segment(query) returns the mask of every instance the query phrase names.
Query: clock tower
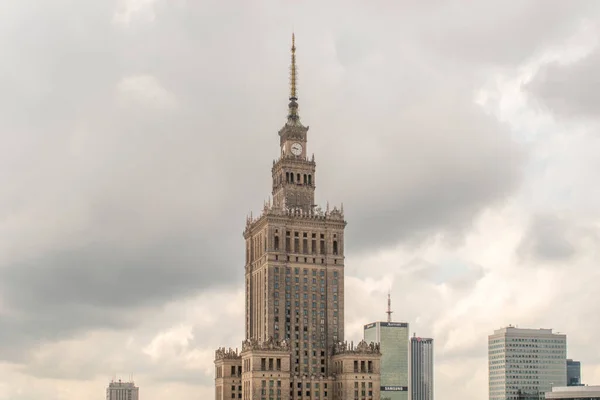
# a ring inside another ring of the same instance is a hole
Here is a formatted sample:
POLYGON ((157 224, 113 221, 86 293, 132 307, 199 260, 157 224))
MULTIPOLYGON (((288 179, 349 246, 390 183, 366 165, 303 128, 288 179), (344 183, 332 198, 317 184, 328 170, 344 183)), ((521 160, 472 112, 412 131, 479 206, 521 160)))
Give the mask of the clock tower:
POLYGON ((272 162, 272 201, 265 202, 259 217, 248 216, 243 234, 245 241, 245 337, 240 350, 220 348, 215 352, 215 399, 220 400, 234 399, 249 400, 341 400, 357 398, 359 391, 362 395, 361 399, 380 399, 380 352, 378 344, 362 342, 355 346, 344 341, 344 302, 345 222, 343 207, 328 207, 324 210, 314 205, 315 179, 315 159, 307 154, 307 126, 302 125, 299 118, 296 88, 297 78, 294 37, 292 37, 290 91, 287 120, 279 131, 280 156, 272 162))
POLYGON ((307 134, 309 127, 302 125, 298 112, 296 81, 297 75, 295 49, 295 39, 293 35, 292 39, 290 76, 290 92, 287 121, 283 128, 279 130, 281 153, 280 158, 274 162, 272 170, 273 199, 275 207, 288 207, 304 213, 310 213, 314 207, 315 173, 315 165, 314 156, 309 160, 307 154, 307 134))

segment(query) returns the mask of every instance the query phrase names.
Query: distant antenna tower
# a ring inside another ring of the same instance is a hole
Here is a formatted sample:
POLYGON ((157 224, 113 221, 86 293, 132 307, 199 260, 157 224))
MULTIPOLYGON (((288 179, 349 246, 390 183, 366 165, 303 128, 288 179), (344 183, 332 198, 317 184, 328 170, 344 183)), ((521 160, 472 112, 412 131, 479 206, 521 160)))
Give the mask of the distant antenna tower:
POLYGON ((389 291, 388 293, 387 309, 386 313, 388 316, 387 321, 390 322, 391 322, 391 316, 393 312, 391 309, 391 296, 389 291))

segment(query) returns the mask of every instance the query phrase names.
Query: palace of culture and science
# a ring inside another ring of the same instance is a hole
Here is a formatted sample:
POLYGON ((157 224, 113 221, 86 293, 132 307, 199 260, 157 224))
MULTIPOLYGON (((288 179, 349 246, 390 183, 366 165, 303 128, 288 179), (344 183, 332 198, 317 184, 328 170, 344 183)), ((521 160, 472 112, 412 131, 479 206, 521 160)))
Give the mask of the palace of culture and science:
POLYGON ((323 210, 314 204, 314 194, 316 182, 316 164, 313 156, 309 158, 307 152, 307 127, 300 122, 297 103, 295 43, 292 36, 289 111, 285 125, 279 131, 281 154, 272 167, 272 201, 267 202, 259 218, 248 217, 244 232, 245 244, 245 337, 241 350, 220 348, 216 351, 215 362, 216 399, 271 400, 380 399, 380 345, 362 341, 356 344, 344 342, 344 235, 345 224, 343 207, 323 210))

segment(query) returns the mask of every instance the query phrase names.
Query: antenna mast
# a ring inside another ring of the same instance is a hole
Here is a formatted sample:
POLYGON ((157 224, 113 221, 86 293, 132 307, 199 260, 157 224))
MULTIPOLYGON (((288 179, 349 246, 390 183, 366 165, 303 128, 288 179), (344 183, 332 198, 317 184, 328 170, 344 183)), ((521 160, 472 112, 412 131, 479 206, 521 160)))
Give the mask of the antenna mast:
POLYGON ((391 309, 391 296, 389 291, 388 294, 387 309, 386 314, 388 315, 387 322, 391 322, 391 316, 393 312, 391 309))

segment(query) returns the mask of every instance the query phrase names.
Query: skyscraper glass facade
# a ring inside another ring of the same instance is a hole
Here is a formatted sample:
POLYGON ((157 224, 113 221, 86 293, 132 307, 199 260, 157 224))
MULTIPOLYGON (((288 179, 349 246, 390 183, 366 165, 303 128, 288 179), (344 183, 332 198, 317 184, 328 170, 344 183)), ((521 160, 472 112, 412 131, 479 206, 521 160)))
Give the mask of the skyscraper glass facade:
POLYGON ((581 385, 581 365, 579 361, 571 360, 573 359, 567 359, 567 386, 577 386, 581 385))
POLYGON ((364 326, 364 339, 368 342, 375 342, 380 343, 382 356, 381 361, 381 400, 408 400, 408 391, 409 369, 408 365, 409 357, 409 350, 408 343, 409 335, 409 327, 408 323, 402 322, 375 322, 364 326))
POLYGON ((428 338, 412 337, 410 340, 410 386, 411 400, 433 400, 434 390, 433 363, 433 338, 428 338))

